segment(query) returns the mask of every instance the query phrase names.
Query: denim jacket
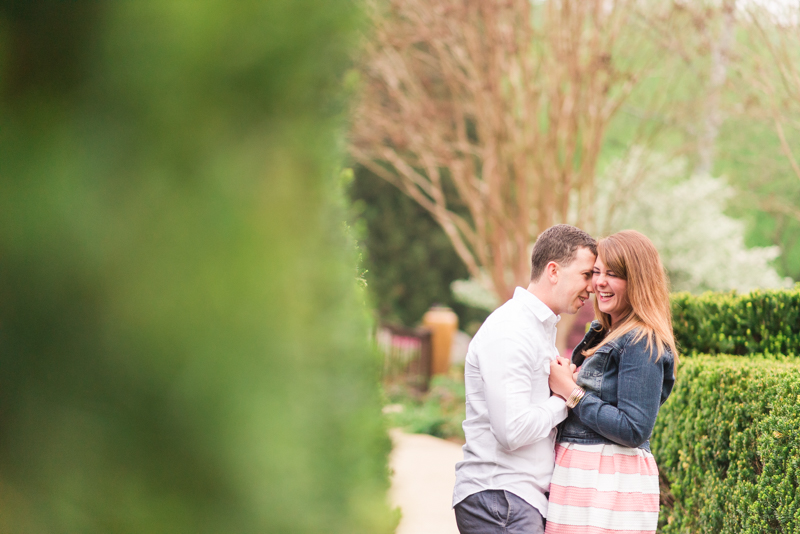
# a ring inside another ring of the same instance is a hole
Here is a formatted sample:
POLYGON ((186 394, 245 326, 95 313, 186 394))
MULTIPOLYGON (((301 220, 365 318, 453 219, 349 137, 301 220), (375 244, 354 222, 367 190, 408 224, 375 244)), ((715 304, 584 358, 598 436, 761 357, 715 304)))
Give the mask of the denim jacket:
POLYGON ((636 329, 601 347, 589 359, 583 356, 582 351, 598 345, 607 334, 600 329, 599 322, 594 321, 585 337, 573 351, 572 362, 581 367, 576 381, 587 393, 559 427, 558 441, 587 444, 612 443, 634 448, 638 447, 649 451, 649 440, 660 407, 670 394, 674 384, 674 356, 667 348, 659 360, 655 361, 655 350, 650 351, 646 349, 647 339, 643 338, 635 342, 636 329))

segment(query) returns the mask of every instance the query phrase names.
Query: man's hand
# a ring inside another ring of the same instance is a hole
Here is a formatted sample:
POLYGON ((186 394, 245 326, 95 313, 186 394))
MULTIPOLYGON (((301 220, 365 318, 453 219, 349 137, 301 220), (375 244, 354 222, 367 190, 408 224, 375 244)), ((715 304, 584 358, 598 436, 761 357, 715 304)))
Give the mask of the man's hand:
POLYGON ((551 361, 550 368, 549 386, 553 393, 565 399, 569 396, 576 385, 573 375, 577 367, 565 358, 558 357, 556 360, 551 361))

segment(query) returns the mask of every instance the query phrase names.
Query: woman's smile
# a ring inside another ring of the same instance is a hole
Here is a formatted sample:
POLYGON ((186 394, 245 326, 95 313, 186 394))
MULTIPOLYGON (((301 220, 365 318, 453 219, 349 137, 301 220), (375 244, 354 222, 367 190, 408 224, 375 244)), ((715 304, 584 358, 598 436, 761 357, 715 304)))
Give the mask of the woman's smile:
POLYGON ((592 287, 597 299, 598 307, 600 311, 611 316, 611 321, 612 325, 617 324, 620 318, 624 317, 630 309, 630 304, 627 297, 627 281, 623 279, 616 273, 605 265, 602 260, 598 257, 594 266, 592 280, 592 287))

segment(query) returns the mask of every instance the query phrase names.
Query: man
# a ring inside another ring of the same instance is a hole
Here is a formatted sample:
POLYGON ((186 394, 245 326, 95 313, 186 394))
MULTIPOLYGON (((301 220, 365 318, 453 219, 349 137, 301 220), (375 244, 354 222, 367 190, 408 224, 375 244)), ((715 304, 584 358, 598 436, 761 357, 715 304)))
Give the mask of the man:
POLYGON ((549 363, 559 355, 555 346, 557 315, 564 313, 573 314, 584 305, 590 294, 592 270, 596 257, 596 241, 585 232, 572 226, 561 224, 547 229, 538 238, 533 248, 531 280, 526 290, 518 286, 512 298, 489 316, 470 343, 465 365, 466 407, 464 460, 457 464, 453 503, 460 534, 515 533, 535 534, 543 532, 547 509, 547 493, 554 468, 555 427, 567 416, 565 400, 551 395, 548 385, 549 363))

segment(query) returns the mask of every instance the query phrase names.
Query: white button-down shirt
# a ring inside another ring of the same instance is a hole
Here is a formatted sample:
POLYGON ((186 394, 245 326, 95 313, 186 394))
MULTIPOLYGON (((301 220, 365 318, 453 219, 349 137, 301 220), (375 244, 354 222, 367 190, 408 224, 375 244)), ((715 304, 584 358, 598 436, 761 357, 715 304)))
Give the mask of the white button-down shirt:
POLYGON ((541 300, 525 289, 518 286, 512 298, 490 315, 470 343, 465 363, 466 419, 463 424, 466 439, 463 461, 457 463, 453 506, 470 495, 485 490, 508 490, 534 506, 546 517, 548 503, 544 494, 549 488, 554 466, 555 426, 567 417, 567 409, 563 400, 550 394, 548 382, 551 361, 559 355, 555 346, 557 317, 541 300))

